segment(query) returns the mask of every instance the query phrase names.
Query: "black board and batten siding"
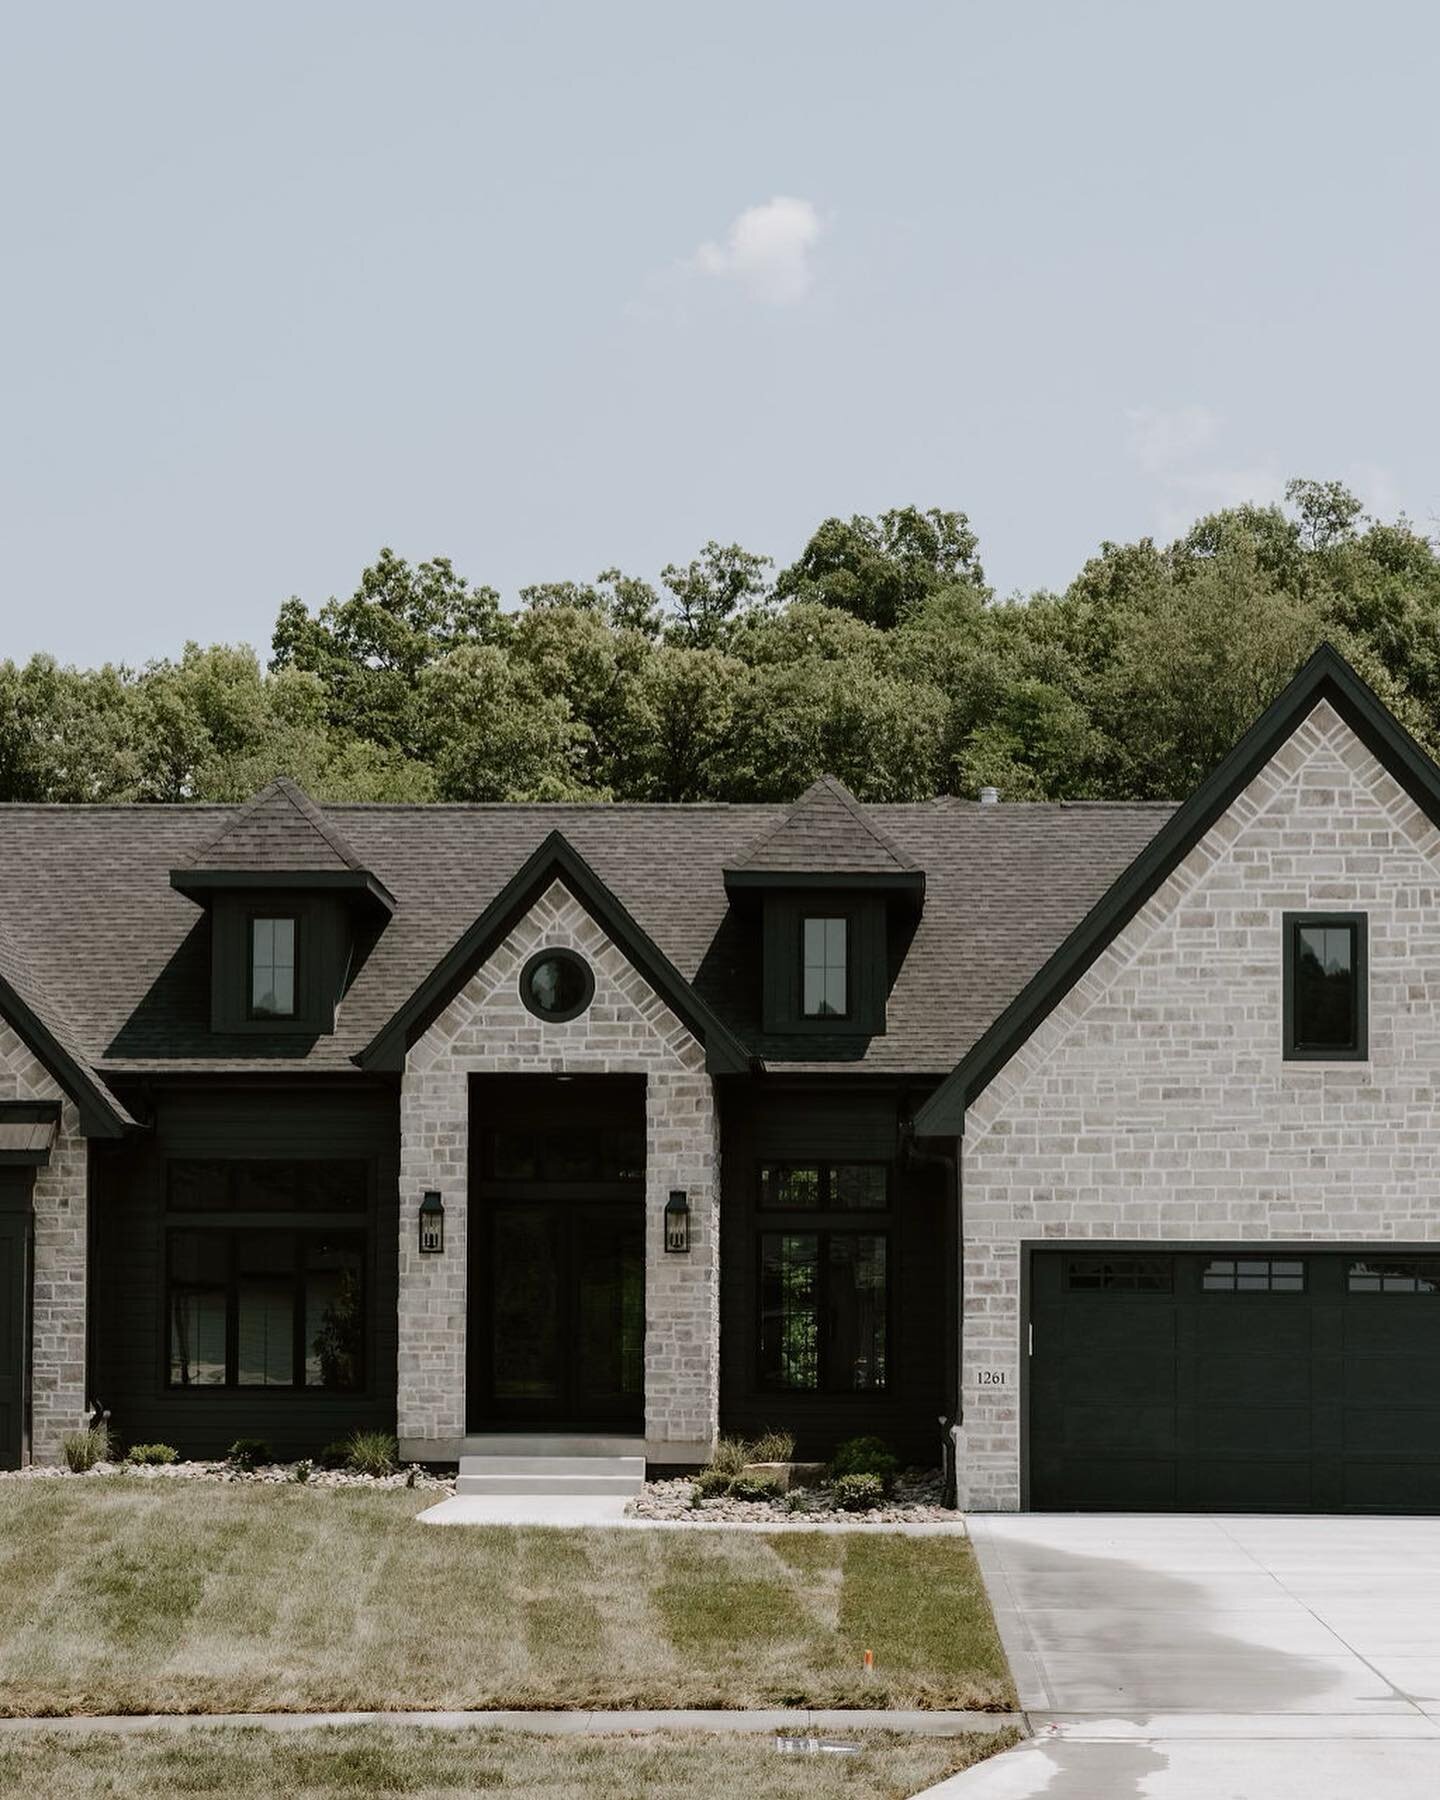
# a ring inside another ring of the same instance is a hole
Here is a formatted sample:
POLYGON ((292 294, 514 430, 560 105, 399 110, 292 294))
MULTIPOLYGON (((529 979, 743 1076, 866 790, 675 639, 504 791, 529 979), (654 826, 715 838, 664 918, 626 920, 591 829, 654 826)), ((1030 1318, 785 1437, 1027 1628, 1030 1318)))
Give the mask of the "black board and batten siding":
POLYGON ((398 1093, 393 1085, 358 1083, 299 1087, 170 1088, 155 1084, 144 1098, 154 1112, 154 1128, 127 1144, 92 1147, 92 1302, 89 1392, 111 1412, 112 1427, 124 1445, 156 1440, 174 1445, 183 1456, 218 1457, 239 1437, 263 1438, 283 1459, 312 1455, 358 1428, 395 1430, 398 1194, 398 1093), (366 1167, 367 1205, 346 1224, 365 1231, 363 1379, 358 1392, 254 1387, 177 1387, 169 1385, 166 1298, 167 1173, 170 1161, 256 1159, 362 1161, 366 1167))
POLYGON ((945 1253, 949 1196, 945 1169, 938 1164, 917 1164, 901 1154, 900 1118, 907 1099, 896 1087, 845 1089, 783 1085, 773 1080, 722 1091, 721 1431, 750 1437, 772 1427, 793 1431, 801 1458, 826 1458, 845 1438, 873 1434, 886 1440, 904 1462, 930 1467, 941 1461, 941 1415, 945 1410, 945 1253), (767 1230, 811 1229, 804 1215, 761 1209, 759 1172, 762 1165, 823 1163, 889 1164, 891 1201, 885 1214, 817 1214, 815 1225, 827 1221, 849 1231, 884 1231, 888 1237, 889 1296, 885 1386, 883 1391, 809 1392, 765 1386, 760 1373, 760 1238, 767 1230))

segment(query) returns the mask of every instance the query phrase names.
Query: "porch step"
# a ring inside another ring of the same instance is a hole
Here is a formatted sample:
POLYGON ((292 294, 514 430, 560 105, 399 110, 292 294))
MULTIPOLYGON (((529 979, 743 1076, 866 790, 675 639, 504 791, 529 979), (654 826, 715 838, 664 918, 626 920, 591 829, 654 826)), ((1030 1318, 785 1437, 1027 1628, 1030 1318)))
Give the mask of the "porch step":
POLYGON ((645 1479, 644 1457, 628 1455, 553 1455, 494 1453, 461 1457, 456 1490, 457 1495, 552 1495, 628 1497, 639 1492, 645 1479))
POLYGON ((606 1435, 587 1435, 565 1432, 539 1433, 496 1433, 468 1434, 461 1442, 460 1453, 462 1458, 491 1458, 497 1456, 550 1457, 611 1457, 644 1458, 645 1442, 642 1436, 606 1435))

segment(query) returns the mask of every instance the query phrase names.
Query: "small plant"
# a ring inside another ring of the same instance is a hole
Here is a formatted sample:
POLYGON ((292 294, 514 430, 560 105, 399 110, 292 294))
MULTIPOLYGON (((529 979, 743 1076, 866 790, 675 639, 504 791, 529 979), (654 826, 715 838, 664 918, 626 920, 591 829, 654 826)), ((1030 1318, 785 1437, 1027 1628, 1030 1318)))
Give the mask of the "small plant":
POLYGON ((700 1473, 694 1481, 693 1498, 696 1504, 705 1499, 728 1494, 735 1476, 727 1472, 713 1468, 708 1468, 700 1473))
POLYGON ((876 1476, 887 1493, 893 1483, 899 1467, 897 1459, 883 1440, 874 1436, 861 1436, 846 1441, 839 1445, 831 1462, 829 1472, 832 1479, 837 1481, 847 1476, 863 1474, 876 1476))
POLYGON ((177 1449, 165 1443, 143 1443, 132 1445, 126 1455, 125 1460, 128 1464, 138 1466, 162 1466, 175 1464, 179 1459, 177 1449))
POLYGON ((730 1478, 728 1492, 730 1498, 743 1501, 767 1501, 781 1498, 784 1490, 780 1481, 774 1475, 753 1473, 742 1473, 730 1478))
POLYGON ((748 1463, 754 1460, 749 1442, 740 1438, 720 1438, 714 1447, 707 1471, 731 1476, 740 1474, 748 1463))
POLYGON ((110 1442, 108 1428, 102 1424, 66 1435, 62 1441, 62 1451, 67 1466, 73 1473, 85 1473, 110 1457, 110 1442))
POLYGON ((885 1485, 879 1475, 866 1472, 843 1474, 834 1480, 831 1491, 836 1506, 842 1510, 853 1512, 868 1511, 880 1505, 885 1497, 885 1485))
POLYGON ((346 1466, 355 1472, 377 1477, 386 1476, 394 1472, 398 1456, 398 1445, 394 1436, 384 1432, 356 1430, 348 1440, 346 1466))
POLYGON ((795 1436, 788 1431, 771 1429, 762 1433, 750 1447, 749 1461, 755 1463, 789 1463, 794 1460, 795 1448, 795 1436))
POLYGON ((318 1452, 316 1460, 321 1468, 330 1471, 344 1469, 349 1465, 350 1447, 349 1442, 337 1440, 327 1444, 318 1452))
POLYGON ((226 1459, 232 1467, 241 1472, 252 1472, 258 1467, 273 1461, 271 1448, 267 1441, 257 1438, 239 1438, 231 1445, 226 1459))
POLYGON ((308 1459, 301 1459, 293 1467, 291 1474, 291 1480, 302 1485, 309 1481, 313 1470, 313 1464, 308 1459))

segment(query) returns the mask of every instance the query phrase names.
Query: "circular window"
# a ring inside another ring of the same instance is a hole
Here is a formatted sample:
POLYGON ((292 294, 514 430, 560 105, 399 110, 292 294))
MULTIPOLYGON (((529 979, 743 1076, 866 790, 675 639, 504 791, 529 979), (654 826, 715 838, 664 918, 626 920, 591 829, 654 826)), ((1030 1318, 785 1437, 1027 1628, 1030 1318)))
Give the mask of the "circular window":
POLYGON ((525 1005, 536 1016, 547 1021, 565 1021, 575 1018, 588 1007, 594 992, 594 977, 588 964, 577 954, 565 949, 547 949, 534 954, 523 967, 520 979, 520 994, 525 1005))

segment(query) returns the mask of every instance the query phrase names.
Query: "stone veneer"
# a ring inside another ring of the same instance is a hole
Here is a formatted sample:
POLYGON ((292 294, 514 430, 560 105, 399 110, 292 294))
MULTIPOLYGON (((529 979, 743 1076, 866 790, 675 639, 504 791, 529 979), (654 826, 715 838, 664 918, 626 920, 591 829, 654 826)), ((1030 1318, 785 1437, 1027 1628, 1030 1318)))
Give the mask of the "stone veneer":
POLYGON ((1031 1240, 1259 1241, 1433 1240, 1440 1237, 1440 955, 1440 833, 1329 706, 1321 702, 973 1104, 963 1144, 964 1321, 958 1503, 980 1511, 1020 1505, 1021 1246, 1031 1240), (1369 1059, 1362 1062, 1285 1061, 1282 1056, 1282 915, 1286 910, 1365 911, 1369 921, 1369 1059), (980 1369, 1005 1371, 1006 1388, 978 1389, 980 1369))
POLYGON ((32 1194, 34 1241, 31 1329, 31 1459, 39 1464, 60 1461, 62 1437, 86 1424, 87 1220, 87 1145, 80 1133, 78 1110, 10 1026, 0 1020, 0 1101, 61 1101, 61 1124, 46 1167, 36 1168, 32 1194))
POLYGON ((659 1462, 704 1461, 717 1431, 719 1376, 719 1154, 717 1112, 701 1045, 558 879, 410 1050, 402 1080, 399 1263, 398 1428, 403 1456, 439 1460, 455 1455, 466 1428, 469 1076, 477 1072, 643 1074, 647 1081, 645 1427, 647 1455, 659 1462), (579 1019, 560 1023, 540 1021, 527 1010, 519 997, 518 972, 535 949, 569 946, 586 958, 595 974, 595 998, 579 1019), (689 1255, 663 1253, 663 1208, 671 1188, 687 1189, 691 1211, 689 1255), (433 1187, 445 1198, 444 1254, 421 1256, 416 1221, 421 1194, 433 1187))

